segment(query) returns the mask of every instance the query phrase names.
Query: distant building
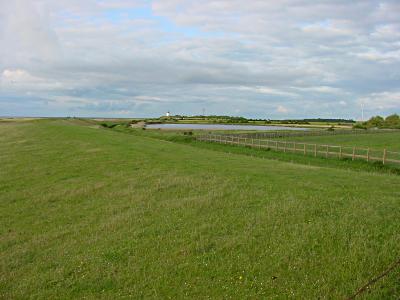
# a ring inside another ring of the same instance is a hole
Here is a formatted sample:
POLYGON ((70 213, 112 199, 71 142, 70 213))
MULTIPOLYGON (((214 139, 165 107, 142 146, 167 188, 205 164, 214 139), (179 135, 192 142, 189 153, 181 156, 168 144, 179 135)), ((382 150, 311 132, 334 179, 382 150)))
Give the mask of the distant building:
POLYGON ((170 117, 170 113, 169 111, 166 113, 166 117, 170 117))

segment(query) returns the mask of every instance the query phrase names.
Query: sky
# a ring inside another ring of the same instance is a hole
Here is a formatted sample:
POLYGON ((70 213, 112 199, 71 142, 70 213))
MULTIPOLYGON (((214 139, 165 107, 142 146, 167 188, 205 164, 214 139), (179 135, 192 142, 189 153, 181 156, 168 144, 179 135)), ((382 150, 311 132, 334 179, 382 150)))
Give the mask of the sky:
POLYGON ((344 0, 282 0, 278 1, 260 0, 151 0, 0 0, 0 116, 66 116, 89 117, 157 117, 166 113, 188 115, 226 115, 273 119, 300 118, 342 118, 361 119, 361 107, 364 106, 365 117, 400 113, 400 1, 344 0))

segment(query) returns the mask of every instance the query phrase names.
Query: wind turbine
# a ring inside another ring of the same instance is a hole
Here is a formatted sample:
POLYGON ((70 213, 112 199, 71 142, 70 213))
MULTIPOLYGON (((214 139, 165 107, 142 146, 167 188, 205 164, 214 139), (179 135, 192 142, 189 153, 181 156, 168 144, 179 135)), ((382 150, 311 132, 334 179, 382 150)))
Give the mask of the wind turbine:
POLYGON ((364 105, 365 105, 364 101, 361 101, 361 121, 364 122, 364 105))

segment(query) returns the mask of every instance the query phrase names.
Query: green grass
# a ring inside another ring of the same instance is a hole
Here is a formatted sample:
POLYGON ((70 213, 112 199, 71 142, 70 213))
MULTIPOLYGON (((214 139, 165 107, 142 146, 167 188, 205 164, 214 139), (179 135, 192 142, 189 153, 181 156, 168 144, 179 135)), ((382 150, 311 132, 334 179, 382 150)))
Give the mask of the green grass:
MULTIPOLYGON (((136 133, 131 135, 108 129, 97 129, 92 125, 70 121, 45 121, 0 125, 0 298, 105 298, 255 298, 340 299, 350 295, 372 277, 381 272, 399 256, 400 228, 399 175, 288 162, 220 151, 212 148, 157 139, 136 133)), ((400 274, 397 270, 374 286, 365 296, 369 299, 400 298, 399 282, 400 274)))
POLYGON ((398 132, 388 133, 362 134, 358 135, 343 135, 321 136, 313 136, 293 137, 287 138, 287 140, 311 143, 326 144, 333 145, 352 146, 377 149, 387 149, 392 151, 396 151, 400 152, 400 131, 396 131, 398 132))
MULTIPOLYGON (((332 155, 326 159, 321 152, 318 157, 314 157, 313 153, 314 147, 307 147, 308 154, 304 156, 301 151, 295 153, 291 151, 284 152, 265 149, 260 150, 256 148, 254 149, 247 147, 214 143, 197 142, 194 138, 203 132, 199 131, 193 131, 193 136, 188 136, 179 130, 149 130, 133 129, 120 126, 112 129, 119 132, 139 136, 143 136, 148 137, 185 144, 206 149, 228 153, 239 154, 267 159, 277 160, 287 162, 318 166, 346 169, 351 170, 369 172, 377 172, 391 174, 396 174, 400 175, 400 164, 387 162, 384 166, 381 161, 368 162, 364 159, 356 159, 354 162, 349 156, 339 160, 337 156, 332 155)), ((382 157, 382 150, 374 151, 371 150, 370 155, 377 157, 382 157)), ((365 155, 365 150, 362 148, 356 150, 356 154, 365 155)), ((336 152, 339 156, 339 148, 330 148, 330 152, 336 152)), ((400 159, 398 155, 389 154, 388 158, 400 159)), ((344 147, 344 152, 348 153, 353 149, 344 147)), ((324 147, 319 147, 318 151, 324 151, 324 147)), ((239 131, 233 131, 236 133, 239 131)))

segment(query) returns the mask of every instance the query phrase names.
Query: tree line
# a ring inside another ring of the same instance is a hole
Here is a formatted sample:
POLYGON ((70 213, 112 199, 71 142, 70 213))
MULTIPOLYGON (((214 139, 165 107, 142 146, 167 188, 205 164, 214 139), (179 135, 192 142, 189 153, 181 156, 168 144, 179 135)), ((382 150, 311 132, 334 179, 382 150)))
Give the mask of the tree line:
POLYGON ((390 115, 385 118, 380 116, 375 116, 370 118, 369 120, 365 122, 358 123, 353 127, 355 128, 364 129, 375 128, 379 128, 386 129, 384 128, 391 129, 400 129, 400 118, 398 114, 394 114, 390 115))

